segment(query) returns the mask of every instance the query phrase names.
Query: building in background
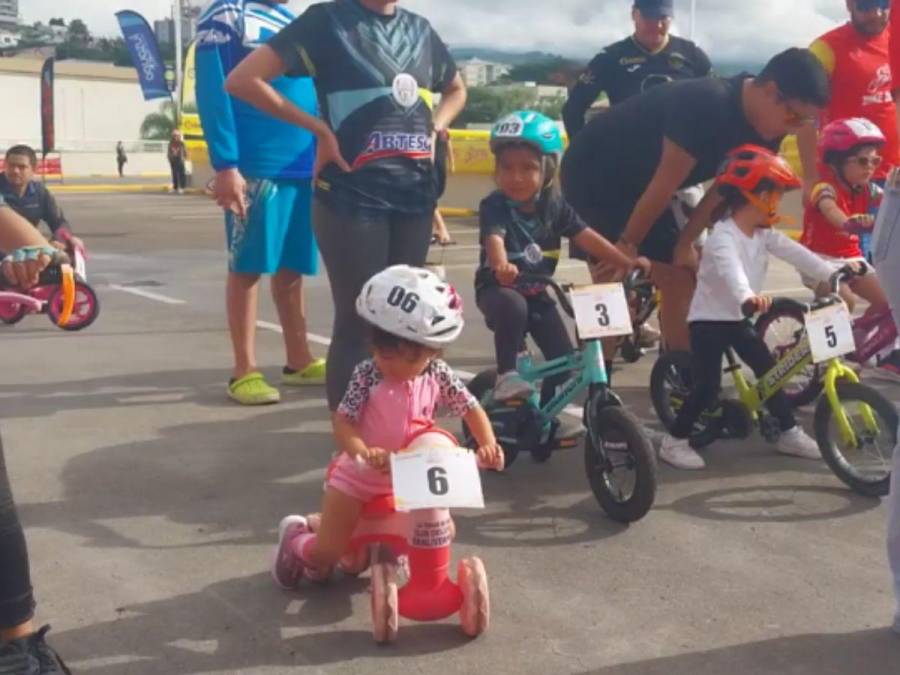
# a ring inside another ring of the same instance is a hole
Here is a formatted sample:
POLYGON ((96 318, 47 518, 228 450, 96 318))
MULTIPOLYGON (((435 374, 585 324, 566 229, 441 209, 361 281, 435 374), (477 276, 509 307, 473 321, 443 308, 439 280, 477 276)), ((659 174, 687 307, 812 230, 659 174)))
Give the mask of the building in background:
POLYGON ((510 72, 511 66, 505 64, 490 62, 475 58, 458 62, 458 68, 462 78, 467 86, 471 87, 486 86, 491 84, 510 72))
POLYGON ((17 26, 20 22, 18 0, 0 0, 0 26, 17 26))

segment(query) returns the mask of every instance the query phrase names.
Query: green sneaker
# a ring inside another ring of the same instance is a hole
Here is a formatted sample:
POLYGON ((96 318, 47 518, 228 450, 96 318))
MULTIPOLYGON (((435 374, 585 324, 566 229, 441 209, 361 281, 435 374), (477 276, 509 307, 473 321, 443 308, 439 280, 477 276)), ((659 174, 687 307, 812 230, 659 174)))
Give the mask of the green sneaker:
POLYGON ((296 371, 284 366, 282 373, 282 384, 289 386, 297 386, 320 385, 325 383, 326 375, 326 363, 325 359, 316 359, 301 371, 296 371))
POLYGON ((233 400, 243 405, 261 405, 277 403, 280 401, 280 392, 269 384, 262 373, 254 371, 238 379, 230 381, 228 387, 228 396, 233 400))

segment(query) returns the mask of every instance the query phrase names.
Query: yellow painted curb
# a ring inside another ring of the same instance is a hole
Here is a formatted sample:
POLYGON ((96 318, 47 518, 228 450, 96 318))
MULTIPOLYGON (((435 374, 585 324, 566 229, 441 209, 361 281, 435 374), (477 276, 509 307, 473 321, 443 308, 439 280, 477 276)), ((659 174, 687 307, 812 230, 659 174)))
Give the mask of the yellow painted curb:
POLYGON ((453 218, 459 218, 472 217, 477 215, 476 211, 468 208, 450 207, 440 207, 439 211, 443 216, 453 218))

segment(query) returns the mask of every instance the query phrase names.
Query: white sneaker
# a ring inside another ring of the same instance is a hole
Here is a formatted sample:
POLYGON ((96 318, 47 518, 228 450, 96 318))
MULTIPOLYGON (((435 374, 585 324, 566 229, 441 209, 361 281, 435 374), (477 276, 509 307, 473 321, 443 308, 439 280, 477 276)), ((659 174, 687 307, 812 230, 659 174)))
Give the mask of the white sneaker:
POLYGON ((678 469, 693 470, 700 470, 706 467, 705 461, 690 445, 688 439, 677 439, 667 433, 663 437, 659 452, 659 458, 663 461, 678 469))
POLYGON ((807 459, 818 460, 823 459, 818 445, 815 440, 808 435, 799 425, 781 433, 776 449, 779 453, 807 459))
POLYGON ((506 400, 516 398, 522 398, 530 396, 533 392, 532 386, 521 377, 517 371, 509 371, 498 376, 496 384, 494 388, 494 398, 498 400, 506 400))

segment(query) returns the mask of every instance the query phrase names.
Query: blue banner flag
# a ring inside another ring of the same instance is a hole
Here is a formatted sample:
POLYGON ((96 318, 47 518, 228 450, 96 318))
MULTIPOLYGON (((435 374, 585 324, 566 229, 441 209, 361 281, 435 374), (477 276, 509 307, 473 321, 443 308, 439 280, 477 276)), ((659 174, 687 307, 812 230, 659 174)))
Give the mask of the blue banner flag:
POLYGON ((137 72, 145 100, 170 97, 170 92, 165 79, 165 67, 156 38, 146 20, 139 14, 130 10, 124 10, 116 13, 123 35, 126 44, 137 72))

